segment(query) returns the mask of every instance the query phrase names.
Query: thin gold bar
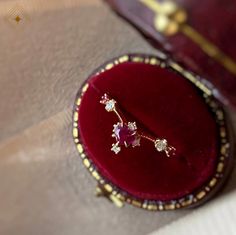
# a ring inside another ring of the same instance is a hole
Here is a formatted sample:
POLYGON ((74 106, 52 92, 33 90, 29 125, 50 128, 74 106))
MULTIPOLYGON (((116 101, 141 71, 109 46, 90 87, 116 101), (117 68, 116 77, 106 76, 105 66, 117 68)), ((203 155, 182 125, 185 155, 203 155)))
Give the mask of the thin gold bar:
POLYGON ((211 57, 219 63, 229 71, 233 74, 236 75, 236 63, 228 56, 217 47, 208 40, 205 38, 193 28, 190 26, 186 24, 183 24, 180 28, 180 30, 183 34, 189 38, 199 46, 207 55, 211 57))
POLYGON ((157 1, 153 0, 141 0, 139 1, 148 7, 148 8, 152 10, 156 13, 165 13, 165 8, 161 6, 163 5, 157 1))

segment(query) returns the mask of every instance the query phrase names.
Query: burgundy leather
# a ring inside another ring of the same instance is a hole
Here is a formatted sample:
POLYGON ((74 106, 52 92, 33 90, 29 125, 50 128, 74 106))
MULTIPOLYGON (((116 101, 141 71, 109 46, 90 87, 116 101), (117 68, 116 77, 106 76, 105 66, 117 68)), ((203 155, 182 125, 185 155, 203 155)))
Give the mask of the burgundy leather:
MULTIPOLYGON (((215 94, 219 98, 226 104, 230 104, 236 107, 236 76, 234 75, 217 62, 202 51, 198 45, 182 33, 178 33, 173 36, 164 36, 155 29, 153 22, 155 13, 140 2, 133 0, 107 0, 114 10, 127 19, 141 31, 154 46, 167 52, 177 61, 183 64, 188 68, 206 79, 216 87, 215 94)), ((235 61, 236 61, 236 13, 236 1, 232 0, 207 0, 203 2, 196 0, 178 0, 180 1, 175 1, 187 11, 188 18, 187 23, 188 24, 221 50, 225 54, 235 61)))

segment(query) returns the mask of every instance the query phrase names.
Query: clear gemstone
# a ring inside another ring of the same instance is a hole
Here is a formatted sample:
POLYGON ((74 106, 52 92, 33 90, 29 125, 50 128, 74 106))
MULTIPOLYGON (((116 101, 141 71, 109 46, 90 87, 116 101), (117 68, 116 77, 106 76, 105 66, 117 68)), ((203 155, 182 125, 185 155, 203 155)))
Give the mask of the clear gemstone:
POLYGON ((160 151, 165 151, 167 149, 168 143, 167 145, 167 140, 165 139, 157 139, 155 142, 155 146, 157 150, 157 151, 162 152, 160 151))
POLYGON ((116 154, 118 154, 121 150, 120 146, 117 145, 120 143, 117 142, 116 144, 112 144, 112 146, 111 150, 116 154))
POLYGON ((132 130, 137 130, 136 122, 129 122, 128 125, 129 129, 132 130))
POLYGON ((105 109, 109 112, 113 111, 115 107, 115 100, 110 100, 106 102, 106 104, 105 109))

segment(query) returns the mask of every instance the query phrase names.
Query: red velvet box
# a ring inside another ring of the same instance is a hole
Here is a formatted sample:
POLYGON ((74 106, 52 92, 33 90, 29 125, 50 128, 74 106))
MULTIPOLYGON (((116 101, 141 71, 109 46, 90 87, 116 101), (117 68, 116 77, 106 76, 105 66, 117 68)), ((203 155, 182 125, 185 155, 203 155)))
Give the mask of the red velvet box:
POLYGON ((113 9, 135 26, 157 48, 161 49, 164 53, 155 51, 159 56, 136 54, 124 55, 107 62, 90 75, 78 93, 74 107, 73 120, 73 137, 83 162, 93 176, 98 182, 97 192, 107 197, 120 207, 124 201, 138 207, 150 210, 172 210, 200 205, 215 194, 226 180, 232 167, 233 153, 233 138, 229 122, 223 106, 228 105, 236 106, 236 61, 236 50, 235 43, 236 35, 235 20, 236 4, 232 0, 220 1, 207 0, 202 4, 195 0, 170 2, 165 1, 145 0, 136 1, 130 0, 107 0, 113 9), (176 149, 176 155, 168 159, 163 152, 157 152, 150 142, 142 139, 140 147, 130 148, 125 148, 117 155, 111 152, 112 138, 112 127, 117 121, 116 116, 106 112, 99 102, 103 93, 108 93, 120 104, 126 117, 131 121, 135 120, 138 127, 154 135, 166 138, 176 149))
POLYGON ((98 182, 98 193, 105 195, 119 206, 125 201, 133 205, 150 210, 171 210, 199 205, 215 194, 225 181, 231 169, 233 156, 232 136, 222 104, 213 96, 213 90, 209 87, 194 74, 190 72, 171 59, 160 53, 159 57, 139 54, 125 55, 111 60, 103 65, 93 73, 89 77, 78 93, 75 104, 73 116, 73 134, 76 145, 84 164, 98 182), (150 142, 141 139, 141 147, 125 148, 117 155, 110 151, 113 140, 111 136, 113 124, 117 121, 116 116, 106 112, 99 102, 103 93, 107 93, 119 102, 126 116, 130 121, 135 120, 138 127, 157 136, 165 137, 176 149, 176 154, 168 159, 162 152, 157 152, 150 142))

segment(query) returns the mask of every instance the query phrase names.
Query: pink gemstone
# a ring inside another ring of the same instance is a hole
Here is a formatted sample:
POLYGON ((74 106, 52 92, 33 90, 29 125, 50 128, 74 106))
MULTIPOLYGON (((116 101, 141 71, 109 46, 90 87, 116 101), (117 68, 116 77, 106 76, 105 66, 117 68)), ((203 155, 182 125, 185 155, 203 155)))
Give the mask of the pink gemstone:
POLYGON ((132 130, 127 126, 129 125, 125 124, 122 126, 120 122, 119 124, 116 125, 113 132, 114 132, 116 140, 119 141, 119 144, 124 145, 131 145, 135 146, 140 142, 136 140, 139 138, 136 133, 136 130, 132 130))

